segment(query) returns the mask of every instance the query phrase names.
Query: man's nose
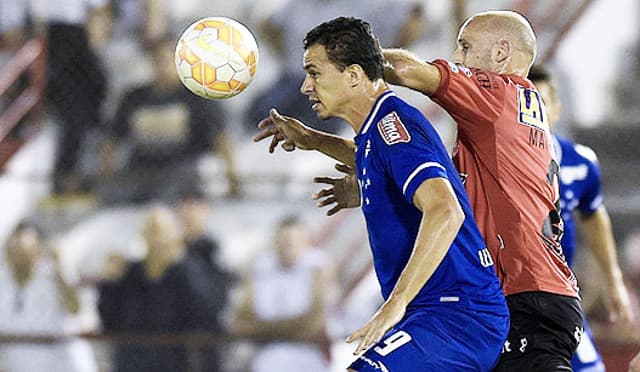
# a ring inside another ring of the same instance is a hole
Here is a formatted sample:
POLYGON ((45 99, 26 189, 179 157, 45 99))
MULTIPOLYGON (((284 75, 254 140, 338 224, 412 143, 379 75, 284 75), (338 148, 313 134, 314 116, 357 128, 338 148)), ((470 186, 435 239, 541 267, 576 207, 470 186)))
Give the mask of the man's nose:
POLYGON ((310 80, 309 77, 305 77, 300 88, 301 93, 305 95, 312 91, 312 85, 309 80, 310 80))

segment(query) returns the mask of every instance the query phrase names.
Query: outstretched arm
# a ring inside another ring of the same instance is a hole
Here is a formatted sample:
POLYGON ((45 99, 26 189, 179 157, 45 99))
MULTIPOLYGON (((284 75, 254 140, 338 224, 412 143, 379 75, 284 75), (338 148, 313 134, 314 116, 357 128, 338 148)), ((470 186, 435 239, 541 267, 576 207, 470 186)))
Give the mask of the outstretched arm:
POLYGON ((296 148, 307 150, 317 150, 332 158, 351 166, 355 166, 355 143, 351 140, 338 136, 316 130, 305 125, 298 120, 290 117, 280 115, 275 109, 271 109, 268 116, 258 124, 258 128, 263 129, 253 139, 255 143, 271 137, 271 141, 268 152, 272 153, 279 144, 282 143, 282 148, 288 151, 292 151, 296 148))
POLYGON ((360 343, 353 354, 358 354, 380 340, 383 335, 399 321, 403 318, 406 308, 428 281, 446 255, 464 220, 464 214, 449 181, 443 178, 434 178, 424 181, 415 192, 413 199, 415 206, 421 210, 423 215, 412 253, 396 284, 389 297, 366 325, 348 337, 347 342, 351 342, 357 339, 361 339, 360 343))
POLYGON ((402 49, 383 49, 384 57, 386 61, 385 65, 384 76, 385 80, 392 84, 404 86, 422 93, 426 95, 430 95, 434 93, 440 85, 441 77, 440 72, 437 67, 427 62, 421 60, 409 51, 402 49))
POLYGON ((593 214, 580 219, 585 242, 604 271, 608 284, 611 301, 610 316, 612 321, 619 319, 628 322, 633 321, 634 317, 630 303, 630 298, 622 277, 622 272, 618 263, 615 244, 609 215, 605 207, 601 206, 593 214))

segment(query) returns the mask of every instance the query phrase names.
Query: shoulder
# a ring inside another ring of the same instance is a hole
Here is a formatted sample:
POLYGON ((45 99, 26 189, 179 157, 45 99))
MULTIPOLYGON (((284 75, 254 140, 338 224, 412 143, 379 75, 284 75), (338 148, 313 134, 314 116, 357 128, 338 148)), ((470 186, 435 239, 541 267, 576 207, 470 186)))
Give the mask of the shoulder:
POLYGON ((560 146, 562 153, 562 160, 566 159, 576 163, 586 163, 596 165, 598 164, 597 156, 594 150, 587 146, 582 144, 576 143, 566 138, 559 136, 555 136, 560 146))

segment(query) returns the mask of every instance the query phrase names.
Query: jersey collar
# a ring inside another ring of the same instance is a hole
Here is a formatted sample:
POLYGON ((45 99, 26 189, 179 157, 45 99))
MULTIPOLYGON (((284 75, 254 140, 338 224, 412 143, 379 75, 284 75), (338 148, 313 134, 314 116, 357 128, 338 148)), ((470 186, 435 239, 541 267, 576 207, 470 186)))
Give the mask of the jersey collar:
POLYGON ((365 123, 361 129, 359 134, 366 134, 370 126, 377 115, 380 108, 383 102, 388 98, 392 96, 396 96, 396 93, 390 90, 388 90, 378 97, 374 106, 364 122, 365 123))

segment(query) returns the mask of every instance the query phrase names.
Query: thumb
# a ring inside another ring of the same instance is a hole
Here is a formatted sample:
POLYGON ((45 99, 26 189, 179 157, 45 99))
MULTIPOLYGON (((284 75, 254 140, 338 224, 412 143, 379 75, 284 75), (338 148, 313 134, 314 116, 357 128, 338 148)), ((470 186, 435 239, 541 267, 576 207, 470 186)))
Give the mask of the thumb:
POLYGON ((269 112, 272 119, 272 120, 277 121, 283 121, 284 119, 280 113, 274 108, 272 108, 269 112))

